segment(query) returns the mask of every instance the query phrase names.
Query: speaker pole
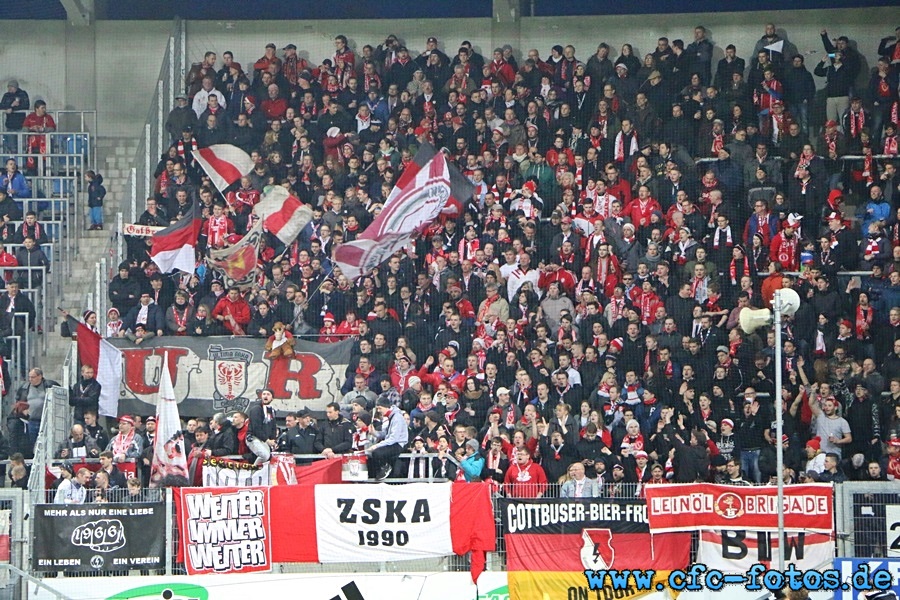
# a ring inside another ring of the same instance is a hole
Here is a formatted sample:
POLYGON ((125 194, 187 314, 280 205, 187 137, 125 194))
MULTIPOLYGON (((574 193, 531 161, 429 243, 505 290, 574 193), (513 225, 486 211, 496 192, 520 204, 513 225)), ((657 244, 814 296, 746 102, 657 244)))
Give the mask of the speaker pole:
POLYGON ((782 388, 783 366, 782 319, 783 301, 780 289, 775 291, 773 302, 774 315, 775 351, 776 368, 775 373, 775 408, 776 430, 776 460, 778 523, 778 570, 783 571, 785 567, 785 541, 784 518, 784 483, 783 479, 784 459, 782 438, 783 432, 783 409, 782 405, 783 393, 782 388))

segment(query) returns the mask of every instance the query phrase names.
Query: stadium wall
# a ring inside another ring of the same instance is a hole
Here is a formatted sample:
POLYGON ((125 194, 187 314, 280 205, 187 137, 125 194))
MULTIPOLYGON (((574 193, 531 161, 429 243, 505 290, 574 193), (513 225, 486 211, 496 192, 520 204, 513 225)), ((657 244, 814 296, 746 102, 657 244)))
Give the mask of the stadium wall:
MULTIPOLYGON (((824 54, 818 32, 825 26, 831 35, 848 35, 865 57, 867 70, 875 64, 878 39, 893 32, 897 14, 894 7, 844 9, 688 14, 563 17, 522 18, 518 27, 492 19, 264 21, 188 21, 187 26, 187 50, 189 63, 201 59, 205 51, 233 51, 238 61, 244 64, 261 56, 266 43, 273 41, 280 46, 293 41, 311 62, 317 63, 333 53, 333 36, 343 32, 357 50, 366 43, 377 44, 392 32, 407 43, 414 55, 421 51, 428 36, 437 35, 445 52, 453 53, 459 40, 469 39, 480 53, 489 55, 494 46, 509 42, 518 52, 535 46, 544 56, 554 43, 573 43, 579 57, 586 59, 602 40, 612 45, 614 58, 623 42, 635 43, 638 56, 652 49, 659 35, 690 42, 694 25, 703 24, 710 30, 712 40, 717 43, 715 61, 722 57, 724 44, 735 43, 739 54, 747 60, 767 21, 772 21, 801 52, 817 51, 806 58, 810 70, 824 54)), ((52 108, 98 109, 103 137, 139 137, 147 113, 171 26, 171 21, 98 21, 80 32, 63 21, 0 20, 0 82, 15 77, 34 99, 44 98, 52 108)), ((819 86, 825 85, 823 78, 816 78, 819 86)))

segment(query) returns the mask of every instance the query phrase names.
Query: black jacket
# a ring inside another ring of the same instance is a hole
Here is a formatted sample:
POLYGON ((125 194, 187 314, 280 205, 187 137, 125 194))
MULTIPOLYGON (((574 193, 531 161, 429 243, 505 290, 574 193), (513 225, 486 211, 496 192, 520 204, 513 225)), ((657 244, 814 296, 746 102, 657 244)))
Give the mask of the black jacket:
POLYGON ((231 423, 226 421, 220 430, 209 438, 208 447, 212 452, 212 456, 227 456, 237 454, 237 435, 235 430, 231 423))
POLYGON ((271 418, 266 421, 266 412, 264 406, 260 400, 250 405, 248 410, 249 422, 249 434, 263 441, 270 440, 276 440, 277 432, 276 422, 274 416, 274 409, 271 410, 271 418))
POLYGON ((329 448, 337 454, 347 453, 352 446, 354 427, 348 419, 340 418, 336 421, 327 420, 320 422, 321 428, 318 433, 314 446, 317 453, 321 453, 324 449, 329 448))
POLYGON ((123 315, 127 314, 130 309, 138 304, 140 293, 140 287, 137 281, 130 277, 124 280, 117 274, 109 284, 108 291, 109 299, 113 306, 123 315))
POLYGON ((69 405, 74 407, 74 422, 83 422, 84 418, 84 411, 89 410, 99 411, 99 399, 101 391, 101 386, 96 379, 83 380, 72 386, 69 399, 69 405))

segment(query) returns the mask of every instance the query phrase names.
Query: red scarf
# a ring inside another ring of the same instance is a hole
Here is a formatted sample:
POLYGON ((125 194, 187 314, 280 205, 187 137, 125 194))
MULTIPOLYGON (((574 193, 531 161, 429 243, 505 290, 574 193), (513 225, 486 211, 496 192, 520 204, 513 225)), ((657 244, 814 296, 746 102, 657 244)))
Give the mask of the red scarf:
POLYGON ((224 245, 225 239, 228 229, 228 218, 224 215, 220 217, 210 217, 209 222, 208 245, 214 248, 218 248, 224 245))
POLYGON ((865 127, 865 114, 863 110, 861 110, 855 113, 850 110, 849 116, 851 137, 855 138, 858 137, 860 130, 865 127))
POLYGON ((703 286, 705 277, 701 278, 697 277, 694 277, 691 282, 691 296, 696 298, 696 294, 698 290, 703 286))
MULTIPOLYGON (((736 260, 732 259, 730 263, 729 272, 732 285, 736 285, 738 282, 738 276, 737 271, 736 260)), ((749 274, 749 262, 746 256, 743 259, 743 268, 741 276, 749 274)))
POLYGON ((723 134, 713 134, 713 139, 711 149, 711 153, 713 156, 717 156, 719 152, 724 148, 724 138, 723 134))
POLYGON ((829 152, 836 152, 836 146, 837 134, 831 135, 826 135, 824 139, 827 145, 829 152))
MULTIPOLYGON (((179 139, 176 145, 177 154, 180 158, 185 159, 186 153, 184 139, 179 139)), ((198 144, 196 139, 191 139, 191 149, 192 157, 191 161, 190 166, 195 166, 196 159, 194 158, 198 150, 198 144)))
MULTIPOLYGON (((895 136, 885 137, 883 154, 895 156, 898 154, 898 143, 897 136, 893 135, 895 136)), ((895 103, 895 107, 898 105, 895 103)))
POLYGON ((870 334, 874 311, 870 308, 864 310, 861 306, 857 306, 856 311, 855 325, 856 335, 858 340, 867 340, 870 336, 870 334))
POLYGON ((117 434, 113 439, 112 450, 114 454, 120 454, 125 455, 132 444, 135 436, 135 431, 133 428, 127 436, 123 436, 122 433, 117 434))
POLYGON ((862 177, 866 179, 868 185, 872 184, 874 180, 873 173, 873 157, 871 151, 864 153, 864 162, 862 174, 862 177))

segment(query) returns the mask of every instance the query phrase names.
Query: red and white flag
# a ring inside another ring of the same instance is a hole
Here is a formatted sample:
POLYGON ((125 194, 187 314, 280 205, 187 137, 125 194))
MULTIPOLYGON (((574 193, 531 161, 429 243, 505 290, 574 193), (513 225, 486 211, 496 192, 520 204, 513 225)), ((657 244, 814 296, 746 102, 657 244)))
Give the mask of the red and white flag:
POLYGON ((178 270, 193 274, 196 266, 196 245, 200 234, 201 224, 197 207, 193 206, 189 212, 180 220, 166 228, 153 234, 152 238, 153 242, 150 252, 151 259, 157 264, 163 273, 168 273, 178 270))
POLYGON ((265 231, 274 235, 283 243, 287 245, 292 243, 303 229, 312 219, 313 215, 311 207, 304 205, 297 197, 290 195, 282 186, 272 186, 264 191, 262 199, 254 208, 254 212, 262 220, 265 231))
POLYGON ((188 479, 188 473, 185 449, 185 443, 181 426, 180 419, 169 367, 168 352, 164 352, 157 406, 157 427, 151 466, 150 487, 161 487, 164 478, 169 475, 181 476, 188 479))
POLYGON ((355 241, 342 244, 335 250, 335 261, 345 275, 352 279, 366 274, 410 243, 453 204, 452 212, 458 214, 461 204, 458 199, 471 195, 472 186, 460 175, 461 182, 452 174, 455 168, 448 164, 443 153, 434 153, 434 148, 427 144, 418 152, 414 161, 407 166, 397 185, 389 196, 382 211, 372 223, 355 241))
POLYGON ((122 353, 113 345, 82 323, 69 316, 70 324, 77 323, 77 345, 80 364, 93 366, 95 373, 95 377, 101 387, 99 403, 99 414, 105 416, 118 417, 118 408, 120 385, 122 380, 123 362, 122 353))
POLYGON ((193 156, 208 175, 213 183, 219 191, 224 193, 225 189, 253 170, 254 164, 250 156, 240 148, 229 144, 217 144, 198 150, 193 156))
POLYGON ((178 557, 184 556, 187 573, 267 570, 272 562, 331 563, 388 562, 471 553, 471 570, 474 582, 484 566, 484 553, 496 550, 494 517, 489 486, 483 483, 414 483, 401 486, 344 484, 290 485, 265 488, 173 488, 178 509, 181 546, 178 557), (233 507, 241 506, 240 520, 255 524, 226 539, 221 537, 234 529, 225 521, 234 520, 233 507), (302 527, 297 524, 297 509, 302 511, 302 527))

